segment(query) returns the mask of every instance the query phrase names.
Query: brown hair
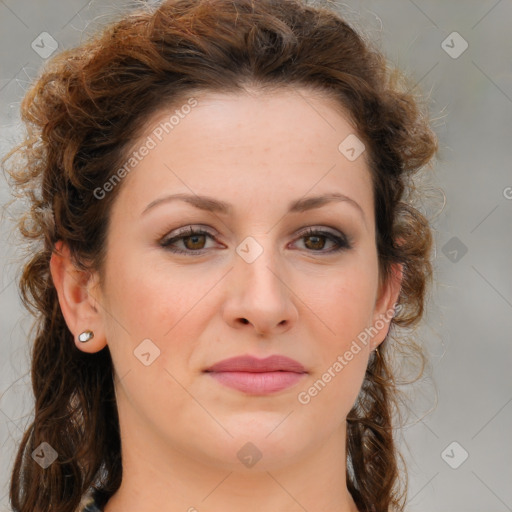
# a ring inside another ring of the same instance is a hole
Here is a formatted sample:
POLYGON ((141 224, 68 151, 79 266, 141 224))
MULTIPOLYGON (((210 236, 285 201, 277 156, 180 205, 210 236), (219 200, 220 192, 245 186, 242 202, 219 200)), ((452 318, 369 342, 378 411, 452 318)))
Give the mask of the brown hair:
POLYGON ((409 350, 424 359, 420 347, 412 340, 400 344, 395 327, 413 327, 422 316, 430 272, 431 231, 427 219, 404 198, 413 191, 411 177, 433 158, 438 145, 421 102, 407 90, 404 74, 390 68, 385 57, 329 7, 298 0, 170 0, 153 9, 135 11, 105 28, 78 47, 64 51, 50 59, 22 102, 21 112, 28 131, 25 141, 3 158, 18 196, 29 199, 31 208, 19 221, 18 228, 33 250, 24 267, 19 286, 24 304, 36 315, 31 374, 35 401, 35 419, 23 436, 12 473, 10 497, 14 512, 72 512, 85 492, 93 486, 104 503, 120 486, 122 475, 118 418, 114 392, 112 360, 108 348, 91 355, 78 350, 64 320, 48 266, 56 241, 67 243, 78 268, 102 270, 110 210, 122 183, 99 201, 94 194, 124 161, 127 150, 136 139, 145 120, 162 106, 171 105, 195 91, 243 91, 248 84, 263 87, 306 87, 324 92, 348 112, 358 135, 366 146, 374 185, 376 237, 381 275, 389 278, 393 262, 403 264, 404 275, 398 303, 403 307, 392 320, 390 332, 380 347, 380 356, 371 356, 359 396, 347 419, 347 485, 360 511, 403 510, 406 489, 400 490, 399 455, 393 433, 398 391, 390 357, 398 350, 409 350), (41 442, 47 442, 58 452, 58 460, 44 471, 29 456, 41 442), (389 353, 392 336, 397 341, 389 353))

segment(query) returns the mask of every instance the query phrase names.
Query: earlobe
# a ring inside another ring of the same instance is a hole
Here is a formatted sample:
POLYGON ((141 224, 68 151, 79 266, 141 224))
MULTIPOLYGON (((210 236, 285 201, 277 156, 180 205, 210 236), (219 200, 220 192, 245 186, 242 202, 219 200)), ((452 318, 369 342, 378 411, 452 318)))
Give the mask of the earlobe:
POLYGON ((391 268, 390 276, 379 288, 379 293, 374 312, 373 325, 375 334, 372 338, 372 350, 378 347, 386 337, 389 331, 391 321, 395 312, 395 306, 399 298, 403 276, 403 264, 393 264, 391 268))
POLYGON ((96 352, 104 348, 106 344, 106 339, 104 333, 103 319, 100 313, 100 308, 95 306, 98 302, 96 297, 92 296, 96 279, 96 274, 79 269, 74 264, 71 258, 69 247, 61 241, 57 241, 49 263, 53 282, 57 292, 61 310, 67 325, 73 335, 75 344, 82 351, 91 353, 96 352), (84 333, 91 332, 93 336, 84 333), (78 340, 81 334, 82 341, 78 340))

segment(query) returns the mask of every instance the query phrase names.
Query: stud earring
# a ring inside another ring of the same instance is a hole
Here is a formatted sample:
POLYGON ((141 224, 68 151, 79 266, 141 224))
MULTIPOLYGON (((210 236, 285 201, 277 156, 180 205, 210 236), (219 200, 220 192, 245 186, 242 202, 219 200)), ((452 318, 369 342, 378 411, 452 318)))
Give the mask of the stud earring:
POLYGON ((88 330, 85 331, 78 335, 78 341, 82 343, 85 343, 89 341, 94 337, 94 333, 92 331, 88 330))

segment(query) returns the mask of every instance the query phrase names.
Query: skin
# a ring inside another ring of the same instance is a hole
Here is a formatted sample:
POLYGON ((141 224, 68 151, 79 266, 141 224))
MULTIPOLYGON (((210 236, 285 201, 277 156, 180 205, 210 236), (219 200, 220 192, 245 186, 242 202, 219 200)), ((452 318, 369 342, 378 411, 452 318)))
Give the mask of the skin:
MULTIPOLYGON (((59 243, 50 263, 63 315, 75 339, 87 328, 95 332, 89 343, 74 342, 82 352, 96 352, 108 345, 115 365, 115 383, 122 439, 123 483, 105 507, 105 512, 249 511, 358 511, 346 486, 345 446, 346 418, 358 395, 371 351, 383 341, 389 329, 388 313, 399 297, 401 269, 386 284, 379 281, 371 180, 365 153, 351 162, 338 150, 339 143, 355 131, 333 101, 305 89, 237 94, 205 93, 195 96, 199 104, 125 177, 111 212, 104 283, 100 284, 98 273, 84 274, 72 265, 66 245, 59 243), (254 396, 223 386, 202 371, 217 361, 243 353, 262 357, 281 353, 302 363, 309 373, 295 386, 270 395, 254 396), (298 394, 312 386, 364 330, 380 320, 376 334, 308 404, 299 403, 298 394), (233 204, 229 215, 199 210, 182 201, 164 202, 142 214, 148 203, 175 192, 205 195, 233 204), (337 191, 357 202, 361 210, 348 201, 335 202, 301 213, 286 213, 290 201, 337 191), (164 236, 188 225, 207 228, 215 236, 177 241, 174 245, 192 255, 175 254, 158 244, 164 236), (338 245, 326 237, 300 237, 302 229, 312 227, 350 236, 352 248, 330 253, 338 245), (152 341, 161 354, 147 367, 133 354, 144 338, 152 341), (235 249, 250 235, 264 251, 250 264, 235 249), (250 468, 241 463, 236 453, 250 441, 263 457, 250 468)), ((167 107, 151 118, 139 147, 155 127, 175 111, 167 107)))

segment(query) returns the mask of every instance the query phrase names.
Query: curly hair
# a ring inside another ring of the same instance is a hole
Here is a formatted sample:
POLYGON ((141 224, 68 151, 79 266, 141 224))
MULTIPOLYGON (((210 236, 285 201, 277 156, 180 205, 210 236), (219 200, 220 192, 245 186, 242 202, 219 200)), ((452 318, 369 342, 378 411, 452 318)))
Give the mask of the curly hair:
POLYGON ((347 418, 347 487, 360 511, 381 512, 404 509, 407 484, 401 481, 400 456, 393 432, 399 392, 391 356, 403 349, 426 361, 421 347, 411 339, 400 341, 399 329, 415 326, 422 317, 432 271, 431 261, 432 235, 428 219, 405 198, 414 197, 414 177, 437 152, 437 140, 421 97, 413 94, 405 74, 392 67, 371 41, 351 27, 334 8, 301 0, 168 0, 153 8, 135 10, 101 29, 75 48, 68 49, 50 58, 22 101, 21 112, 27 131, 25 140, 1 160, 10 177, 15 196, 28 199, 30 208, 18 221, 17 228, 31 250, 18 283, 23 302, 35 317, 31 373, 35 403, 34 420, 23 435, 12 472, 10 498, 14 512, 74 512, 85 492, 94 487, 105 503, 120 486, 122 475, 119 427, 114 388, 112 360, 108 349, 89 355, 77 349, 63 316, 48 265, 58 240, 67 244, 77 268, 103 270, 109 213, 122 184, 116 187, 100 201, 94 193, 125 160, 127 151, 141 133, 140 126, 156 111, 198 91, 242 91, 250 84, 261 88, 302 87, 318 90, 330 97, 346 112, 366 147, 373 186, 379 274, 390 278, 393 264, 402 264, 403 278, 398 302, 400 308, 377 355, 370 358, 360 393, 347 418), (43 471, 29 456, 41 442, 48 442, 58 453, 58 461, 43 471))

